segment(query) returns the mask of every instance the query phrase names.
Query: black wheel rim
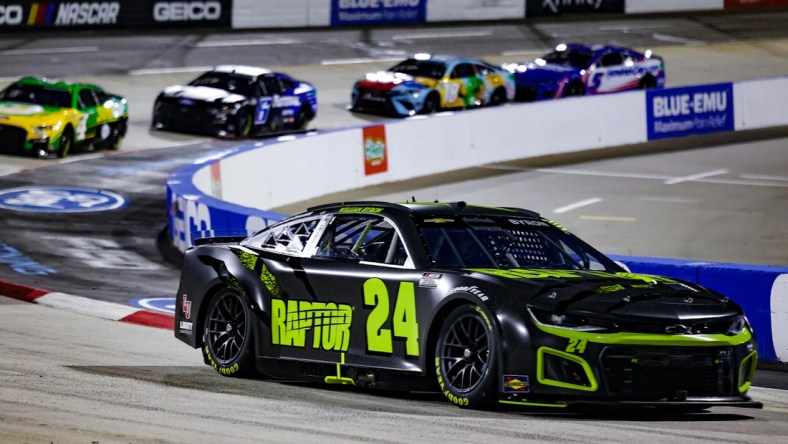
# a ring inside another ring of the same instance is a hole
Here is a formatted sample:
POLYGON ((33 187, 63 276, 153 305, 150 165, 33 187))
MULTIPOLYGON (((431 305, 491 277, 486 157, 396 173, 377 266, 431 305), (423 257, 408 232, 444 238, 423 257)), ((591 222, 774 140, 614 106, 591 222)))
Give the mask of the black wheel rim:
POLYGON ((219 364, 226 364, 237 359, 243 348, 246 338, 246 314, 243 303, 237 295, 231 294, 221 295, 208 314, 206 332, 206 341, 213 357, 219 364))
POLYGON ((459 318, 452 323, 441 338, 440 347, 440 363, 444 381, 452 387, 457 393, 467 393, 475 389, 481 382, 487 371, 490 357, 489 340, 489 335, 482 321, 477 315, 468 314, 459 318))

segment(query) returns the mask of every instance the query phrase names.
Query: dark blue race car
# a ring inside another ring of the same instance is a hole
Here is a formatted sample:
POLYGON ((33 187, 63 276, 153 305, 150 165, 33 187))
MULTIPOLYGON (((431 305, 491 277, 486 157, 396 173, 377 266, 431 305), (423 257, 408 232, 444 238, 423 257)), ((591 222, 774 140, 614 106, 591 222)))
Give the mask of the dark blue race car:
POLYGON ((504 68, 515 74, 516 101, 530 101, 591 94, 610 93, 635 89, 662 88, 665 84, 664 60, 647 49, 644 54, 627 48, 608 45, 561 44, 553 51, 531 62, 504 64, 504 68))
POLYGON ((291 130, 304 130, 317 113, 317 102, 316 89, 309 83, 295 79, 285 74, 254 67, 234 65, 221 65, 202 75, 185 86, 170 86, 159 94, 154 105, 152 127, 159 129, 166 129, 209 134, 220 136, 246 136, 264 133, 268 134, 291 130))

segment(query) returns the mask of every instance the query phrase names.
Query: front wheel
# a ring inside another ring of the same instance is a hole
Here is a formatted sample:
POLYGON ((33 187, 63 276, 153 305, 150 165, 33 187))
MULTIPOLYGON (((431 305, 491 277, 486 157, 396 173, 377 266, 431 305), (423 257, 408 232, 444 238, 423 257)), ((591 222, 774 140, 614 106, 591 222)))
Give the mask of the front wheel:
POLYGON ((421 114, 430 114, 438 111, 440 106, 440 101, 439 96, 435 93, 430 93, 426 99, 423 106, 421 110, 421 114))
POLYGON ((253 124, 252 114, 248 109, 244 108, 239 111, 236 117, 235 135, 239 137, 244 137, 248 136, 251 132, 253 124))
POLYGON ((228 288, 222 290, 211 299, 206 312, 203 337, 203 354, 204 360, 221 374, 227 376, 243 376, 252 375, 255 371, 255 362, 252 331, 252 322, 253 316, 244 298, 237 292, 228 288))
POLYGON ((64 158, 68 155, 72 148, 73 143, 73 135, 69 126, 63 132, 60 139, 57 153, 57 157, 64 158))
POLYGON ((564 97, 581 96, 585 94, 585 89, 582 83, 578 81, 572 81, 567 87, 564 93, 564 97))
POLYGON ((507 94, 503 88, 497 88, 493 93, 490 98, 489 106, 498 106, 504 104, 507 100, 507 94))
POLYGON ((451 311, 440 329, 435 349, 435 364, 437 380, 443 394, 452 402, 460 407, 478 409, 493 407, 497 400, 496 367, 497 336, 488 316, 480 307, 471 305, 462 305, 451 311))
POLYGON ((648 89, 655 88, 656 86, 656 80, 653 76, 648 75, 644 77, 640 81, 639 85, 639 89, 648 89))

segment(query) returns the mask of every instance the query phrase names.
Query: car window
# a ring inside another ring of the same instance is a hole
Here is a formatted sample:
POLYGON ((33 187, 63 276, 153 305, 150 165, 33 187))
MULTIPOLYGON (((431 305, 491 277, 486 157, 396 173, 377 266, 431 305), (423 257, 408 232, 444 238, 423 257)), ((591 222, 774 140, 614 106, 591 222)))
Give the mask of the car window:
POLYGON ((608 53, 601 57, 599 65, 605 67, 619 65, 623 62, 621 53, 608 53))
POLYGON ((71 95, 67 90, 46 87, 37 85, 26 85, 21 83, 12 85, 0 93, 0 100, 10 101, 49 106, 68 108, 72 107, 71 99, 71 95))
POLYGON ((264 88, 269 95, 282 93, 282 87, 279 81, 276 77, 266 76, 262 80, 264 88))
POLYGON ((302 219, 275 225, 264 230, 244 241, 242 245, 281 253, 297 255, 303 252, 307 246, 310 238, 315 233, 320 221, 320 217, 312 217, 314 218, 302 219))
POLYGON ((283 90, 289 90, 294 89, 296 85, 295 84, 294 82, 288 79, 284 78, 279 78, 279 81, 282 86, 283 90))
POLYGON ((84 89, 79 92, 78 97, 78 103, 80 108, 94 107, 98 105, 99 101, 93 91, 84 89))
POLYGON ((408 258, 407 252, 398 233, 391 223, 382 217, 365 215, 343 215, 332 218, 325 230, 318 244, 315 258, 346 259, 392 265, 405 265, 408 258))
POLYGON ((475 77, 475 72, 472 64, 466 63, 461 63, 454 67, 450 78, 464 78, 475 77))
POLYGON ((443 63, 422 60, 408 59, 389 68, 389 71, 402 73, 417 77, 427 77, 437 79, 442 78, 447 70, 443 63))
POLYGON ((481 64, 476 64, 475 67, 478 74, 478 75, 485 76, 492 74, 494 72, 491 67, 481 64))

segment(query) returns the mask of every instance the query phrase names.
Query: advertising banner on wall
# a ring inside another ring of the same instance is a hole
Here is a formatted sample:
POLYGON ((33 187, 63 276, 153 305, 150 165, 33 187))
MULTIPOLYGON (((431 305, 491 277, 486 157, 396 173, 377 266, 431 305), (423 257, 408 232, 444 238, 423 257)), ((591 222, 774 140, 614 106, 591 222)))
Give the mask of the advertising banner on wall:
POLYGON ((426 4, 428 0, 331 0, 331 26, 352 25, 392 24, 399 23, 418 23, 426 21, 426 4))
POLYGON ((526 17, 549 16, 568 14, 616 13, 624 13, 625 0, 526 0, 526 17))
POLYGON ((229 27, 232 4, 232 0, 179 1, 147 0, 72 1, 59 1, 39 2, 23 0, 0 0, 0 29, 8 28, 23 29, 59 29, 76 28, 81 29, 104 28, 114 28, 193 27, 198 26, 229 27))
POLYGON ((365 175, 376 174, 388 171, 386 139, 385 125, 376 125, 363 128, 363 145, 364 153, 365 175))
POLYGON ((648 90, 646 94, 648 140, 653 140, 734 130, 734 112, 733 89, 732 83, 721 83, 688 87, 648 90))

